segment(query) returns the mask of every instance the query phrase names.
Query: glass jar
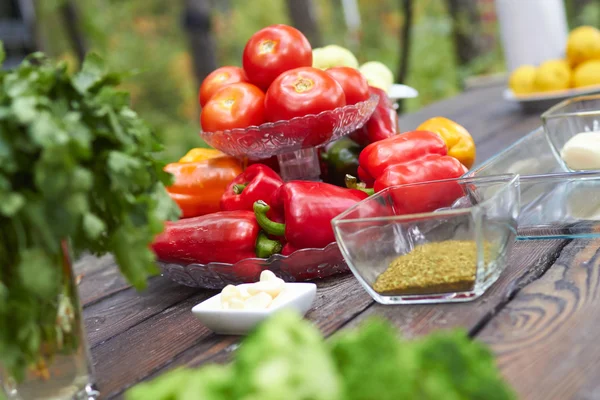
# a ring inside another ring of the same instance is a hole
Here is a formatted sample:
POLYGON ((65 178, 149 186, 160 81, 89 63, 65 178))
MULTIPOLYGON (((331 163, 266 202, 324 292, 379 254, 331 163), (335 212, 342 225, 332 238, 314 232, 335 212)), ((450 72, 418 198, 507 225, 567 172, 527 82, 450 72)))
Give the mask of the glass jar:
POLYGON ((17 381, 0 362, 0 387, 4 392, 4 396, 11 400, 65 400, 69 399, 86 400, 95 400, 99 394, 92 381, 93 368, 86 337, 76 280, 70 255, 68 244, 63 242, 62 249, 63 256, 60 265, 55 266, 61 270, 62 289, 57 298, 48 301, 44 309, 56 313, 55 333, 50 337, 54 340, 43 342, 40 347, 40 361, 34 365, 30 365, 27 369, 23 379, 17 381))

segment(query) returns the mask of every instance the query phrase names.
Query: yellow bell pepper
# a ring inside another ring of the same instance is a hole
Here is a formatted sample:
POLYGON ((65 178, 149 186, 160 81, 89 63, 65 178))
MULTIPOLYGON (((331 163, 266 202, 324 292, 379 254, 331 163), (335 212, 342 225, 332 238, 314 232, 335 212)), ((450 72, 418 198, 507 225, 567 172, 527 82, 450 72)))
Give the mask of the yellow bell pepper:
POLYGON ((464 127, 449 119, 442 117, 434 117, 422 123, 417 129, 437 133, 446 143, 448 150, 448 155, 458 159, 466 168, 471 168, 475 161, 476 155, 476 147, 473 139, 469 133, 464 127))
POLYGON ((210 148, 193 148, 184 156, 179 160, 179 163, 189 163, 196 162, 222 157, 229 157, 224 153, 216 149, 210 148))

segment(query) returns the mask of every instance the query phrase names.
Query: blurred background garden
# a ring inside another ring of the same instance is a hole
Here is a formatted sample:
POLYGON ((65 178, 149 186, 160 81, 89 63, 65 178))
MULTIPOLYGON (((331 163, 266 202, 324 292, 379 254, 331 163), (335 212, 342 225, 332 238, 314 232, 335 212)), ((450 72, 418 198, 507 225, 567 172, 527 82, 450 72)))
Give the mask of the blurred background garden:
MULTIPOLYGON (((0 0, 0 36, 8 50, 8 66, 30 51, 41 50, 53 57, 67 61, 72 69, 76 69, 84 52, 92 50, 102 55, 111 67, 122 70, 135 69, 139 72, 122 85, 130 92, 134 108, 156 128, 166 146, 164 158, 170 161, 178 158, 192 147, 203 146, 198 134, 200 110, 197 97, 200 81, 210 70, 223 65, 240 65, 243 48, 249 37, 260 28, 277 23, 291 24, 303 31, 315 47, 336 43, 353 51, 360 63, 373 60, 384 62, 394 73, 396 81, 416 88, 420 95, 403 103, 401 112, 410 112, 438 100, 455 95, 470 85, 474 77, 504 76, 506 70, 499 36, 494 0, 168 0, 0 0)), ((600 25, 600 0, 564 0, 570 25, 600 25)))

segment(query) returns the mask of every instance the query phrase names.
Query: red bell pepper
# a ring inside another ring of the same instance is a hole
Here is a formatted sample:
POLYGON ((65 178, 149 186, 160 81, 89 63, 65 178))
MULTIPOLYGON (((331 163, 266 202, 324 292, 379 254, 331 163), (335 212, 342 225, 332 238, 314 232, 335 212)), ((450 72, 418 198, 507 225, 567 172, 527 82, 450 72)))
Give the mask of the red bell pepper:
POLYGON ((267 166, 262 164, 253 164, 233 180, 227 187, 220 201, 220 206, 222 211, 246 210, 253 211, 253 206, 256 201, 261 200, 268 201, 276 189, 283 184, 283 181, 277 173, 267 166))
POLYGON ((373 177, 369 174, 359 165, 357 169, 357 174, 359 179, 364 183, 365 183, 366 187, 371 188, 373 187, 375 181, 373 177))
POLYGON ((362 146, 366 146, 372 143, 380 141, 399 134, 398 125, 398 116, 392 102, 389 98, 386 92, 381 89, 369 86, 370 95, 375 94, 379 96, 379 101, 371 117, 363 127, 355 131, 351 136, 353 140, 362 146))
POLYGON ((363 150, 359 156, 359 162, 360 166, 364 172, 362 179, 376 180, 385 170, 388 166, 411 161, 429 154, 436 154, 443 156, 447 154, 447 148, 443 139, 438 135, 434 133, 426 131, 412 131, 401 134, 370 144, 363 150))
POLYGON ((322 248, 335 241, 331 220, 350 207, 369 196, 364 192, 356 189, 347 189, 321 182, 299 181, 290 181, 279 187, 272 197, 270 206, 265 202, 256 202, 254 208, 258 223, 266 233, 274 236, 285 237, 287 242, 281 254, 289 254, 296 249, 311 248, 322 248), (271 213, 282 216, 286 224, 276 222, 270 217, 271 213))
POLYGON ((394 202, 394 209, 397 215, 431 212, 442 207, 449 207, 455 201, 464 195, 463 187, 455 180, 442 181, 461 177, 468 170, 454 157, 431 154, 416 160, 388 167, 385 171, 375 182, 374 189, 378 191, 395 186, 389 191, 394 202), (407 185, 409 186, 394 187, 399 185, 407 185))
POLYGON ((205 264, 211 262, 234 263, 247 258, 267 258, 281 250, 281 244, 277 241, 268 239, 261 230, 252 211, 239 210, 218 212, 198 217, 184 219, 174 222, 167 222, 165 231, 156 237, 152 245, 153 250, 159 260, 167 262, 181 262, 205 264))
POLYGON ((246 159, 244 164, 248 167, 255 164, 262 164, 267 166, 274 170, 276 173, 280 173, 279 162, 277 156, 272 156, 272 157, 264 159, 256 159, 258 160, 250 159, 246 159))
POLYGON ((465 174, 467 170, 456 158, 448 156, 442 156, 435 154, 430 154, 423 157, 390 166, 375 180, 374 187, 376 193, 388 187, 416 183, 440 180, 446 179, 457 178, 465 174))

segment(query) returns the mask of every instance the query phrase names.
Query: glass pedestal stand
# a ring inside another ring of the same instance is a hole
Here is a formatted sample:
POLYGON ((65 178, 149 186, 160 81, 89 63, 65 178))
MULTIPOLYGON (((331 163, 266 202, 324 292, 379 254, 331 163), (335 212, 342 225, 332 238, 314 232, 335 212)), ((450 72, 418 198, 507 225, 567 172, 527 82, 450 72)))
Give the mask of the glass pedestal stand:
POLYGON ((352 133, 363 126, 368 120, 376 108, 379 99, 377 95, 372 95, 369 99, 355 104, 324 111, 316 115, 309 115, 293 118, 287 121, 269 122, 261 125, 216 132, 199 132, 201 136, 207 144, 231 156, 255 160, 266 159, 276 155, 278 159, 281 177, 286 181, 293 180, 303 180, 320 181, 320 164, 318 154, 318 148, 352 133))
POLYGON ((321 181, 320 177, 321 171, 317 148, 308 148, 289 153, 281 154, 277 156, 279 163, 280 171, 280 175, 284 181, 298 180, 321 181))

